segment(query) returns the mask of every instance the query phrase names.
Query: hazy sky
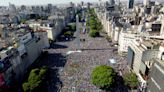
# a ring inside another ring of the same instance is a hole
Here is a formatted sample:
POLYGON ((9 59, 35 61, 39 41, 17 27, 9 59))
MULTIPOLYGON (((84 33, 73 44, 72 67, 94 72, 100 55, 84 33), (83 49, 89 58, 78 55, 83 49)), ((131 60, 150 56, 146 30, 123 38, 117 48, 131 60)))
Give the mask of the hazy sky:
POLYGON ((41 4, 45 4, 49 3, 56 4, 67 3, 72 1, 73 2, 87 1, 86 2, 90 1, 88 2, 97 1, 99 0, 0 0, 0 5, 5 5, 5 6, 9 4, 9 2, 16 5, 24 5, 22 4, 27 5, 34 5, 38 4, 36 5, 41 4))
MULTIPOLYGON (((67 3, 71 1, 74 2, 82 2, 80 1, 89 2, 93 2, 94 1, 95 2, 100 0, 0 0, 0 5, 5 5, 5 6, 9 4, 9 2, 16 5, 40 5, 41 3, 41 5, 50 3, 55 4, 67 3)), ((128 1, 126 0, 120 0, 123 1, 128 1)), ((139 0, 141 1, 142 1, 144 0, 139 0)), ((138 0, 134 0, 137 1, 138 1, 138 0)))

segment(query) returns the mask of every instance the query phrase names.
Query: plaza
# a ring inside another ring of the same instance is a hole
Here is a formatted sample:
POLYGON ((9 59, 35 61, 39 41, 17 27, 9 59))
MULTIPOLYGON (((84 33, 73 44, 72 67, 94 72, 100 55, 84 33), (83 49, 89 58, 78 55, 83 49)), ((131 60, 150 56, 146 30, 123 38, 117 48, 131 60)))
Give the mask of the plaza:
MULTIPOLYGON (((126 57, 122 57, 112 51, 118 47, 112 47, 111 44, 113 43, 109 43, 103 36, 106 34, 101 34, 101 37, 92 38, 87 35, 89 34, 80 34, 80 38, 85 40, 84 42, 80 42, 80 52, 75 50, 77 49, 76 37, 74 40, 70 41, 61 41, 55 42, 52 48, 48 49, 48 53, 49 53, 45 59, 41 59, 47 64, 42 64, 44 65, 48 64, 52 69, 57 69, 58 71, 58 79, 61 81, 56 85, 51 85, 51 90, 54 90, 49 92, 56 92, 54 91, 57 87, 55 86, 59 85, 58 88, 59 92, 105 92, 91 84, 90 80, 90 76, 93 68, 99 65, 110 65, 109 60, 111 58, 115 60, 118 66, 119 67, 115 67, 116 71, 122 70, 122 72, 127 71, 127 66, 126 57), (68 54, 68 52, 71 52, 71 51, 73 52, 68 54)), ((56 84, 57 81, 52 76, 51 81, 54 82, 56 82, 54 84, 56 84)), ((52 84, 53 84, 53 83, 49 83, 52 84)))

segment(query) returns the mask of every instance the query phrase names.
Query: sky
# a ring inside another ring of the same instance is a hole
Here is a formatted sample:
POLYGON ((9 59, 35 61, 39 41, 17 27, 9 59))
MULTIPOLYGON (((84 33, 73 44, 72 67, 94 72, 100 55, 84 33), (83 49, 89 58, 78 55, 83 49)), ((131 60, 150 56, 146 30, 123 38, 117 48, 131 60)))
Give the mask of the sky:
MULTIPOLYGON (((100 0, 0 0, 0 5, 4 6, 8 6, 9 4, 9 2, 16 5, 44 5, 49 3, 56 4, 60 4, 67 3, 71 2, 71 1, 76 3, 79 2, 83 1, 86 2, 93 2, 94 1, 95 2, 100 0)), ((123 1, 128 1, 126 0, 120 0, 123 1)), ((139 0, 136 0, 134 1, 138 1, 139 0)), ((142 0, 141 0, 140 1, 144 1, 142 0)))
POLYGON ((0 5, 5 5, 3 6, 9 5, 9 2, 16 5, 38 5, 42 4, 41 5, 50 3, 54 4, 57 4, 68 3, 72 1, 73 2, 81 2, 82 1, 86 2, 90 1, 88 2, 99 1, 97 0, 0 0, 0 5))

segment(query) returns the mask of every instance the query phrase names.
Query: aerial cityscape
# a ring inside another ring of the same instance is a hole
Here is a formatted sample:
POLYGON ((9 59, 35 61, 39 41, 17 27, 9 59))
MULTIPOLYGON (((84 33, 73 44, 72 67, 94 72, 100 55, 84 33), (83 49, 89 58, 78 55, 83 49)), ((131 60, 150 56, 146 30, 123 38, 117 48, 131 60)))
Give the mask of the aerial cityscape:
POLYGON ((0 92, 164 92, 164 0, 82 0, 15 0, 2 0, 0 4, 0 92))

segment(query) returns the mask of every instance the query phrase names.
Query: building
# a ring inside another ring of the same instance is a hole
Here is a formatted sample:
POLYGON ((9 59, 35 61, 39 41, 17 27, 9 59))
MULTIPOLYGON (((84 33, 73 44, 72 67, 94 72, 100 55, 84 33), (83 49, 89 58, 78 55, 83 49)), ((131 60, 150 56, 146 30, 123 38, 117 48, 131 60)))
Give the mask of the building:
POLYGON ((109 4, 111 5, 115 5, 115 0, 109 0, 109 4))
POLYGON ((16 9, 15 5, 10 3, 9 4, 9 11, 12 15, 12 13, 16 13, 17 12, 16 9))
MULTIPOLYGON (((106 2, 105 6, 96 7, 95 10, 96 13, 98 18, 101 22, 104 30, 108 35, 108 36, 113 37, 114 33, 115 27, 118 27, 118 25, 116 25, 120 23, 115 23, 117 21, 118 22, 118 18, 120 17, 120 13, 117 9, 116 11, 115 8, 119 7, 117 6, 114 4, 115 5, 111 5, 107 3, 106 2)), ((113 2, 115 1, 111 0, 111 2, 113 2)))
POLYGON ((131 42, 129 47, 128 48, 128 64, 131 70, 137 74, 140 86, 139 84, 139 87, 141 91, 145 90, 147 86, 147 82, 149 78, 149 73, 152 71, 150 70, 153 64, 153 60, 158 57, 158 52, 159 46, 158 46, 160 42, 161 41, 155 40, 147 40, 139 39, 141 40, 137 39, 139 40, 135 40, 131 42))
POLYGON ((11 46, 5 49, 0 52, 0 56, 1 60, 0 59, 1 66, 0 73, 3 74, 5 82, 4 85, 6 85, 10 86, 12 83, 11 84, 13 78, 14 79, 18 79, 23 71, 22 72, 22 67, 20 66, 21 62, 21 58, 20 58, 18 50, 14 48, 11 46))
POLYGON ((164 45, 162 42, 159 49, 159 51, 158 58, 156 59, 154 59, 154 63, 151 69, 149 81, 148 79, 148 90, 146 91, 151 92, 164 92, 164 60, 163 62, 164 58, 164 45))
POLYGON ((152 8, 151 6, 146 6, 145 9, 145 13, 147 14, 151 14, 152 8))
POLYGON ((114 34, 112 38, 112 40, 114 43, 118 43, 119 39, 119 35, 121 31, 121 27, 115 27, 114 32, 113 30, 114 33, 112 34, 114 34))
POLYGON ((143 5, 145 6, 149 5, 149 0, 143 0, 143 5))
POLYGON ((60 18, 59 18, 56 16, 52 16, 48 18, 50 19, 48 20, 40 21, 30 20, 29 19, 28 24, 34 31, 41 30, 45 30, 47 32, 47 36, 49 40, 55 40, 57 37, 62 31, 66 24, 65 25, 64 17, 60 16, 60 18))
POLYGON ((48 14, 49 13, 51 13, 53 5, 52 7, 52 4, 48 4, 47 7, 48 14))
POLYGON ((160 34, 162 36, 164 36, 164 17, 161 18, 161 25, 162 23, 161 27, 160 34))
MULTIPOLYGON (((12 28, 8 29, 9 32, 7 36, 3 38, 1 36, 0 40, 1 38, 0 44, 2 45, 0 49, 0 84, 0 88, 3 89, 3 87, 9 87, 13 85, 12 83, 14 83, 13 80, 20 80, 18 81, 19 83, 22 79, 22 76, 26 73, 27 69, 40 55, 44 48, 48 48, 49 46, 49 44, 46 31, 41 31, 31 32, 33 31, 29 28, 25 26, 24 27, 20 27, 15 30, 12 28), (14 33, 16 35, 11 35, 14 33), (11 40, 6 40, 9 39, 11 40)), ((4 92, 5 92, 5 89, 1 91, 4 92)))
POLYGON ((129 0, 128 3, 128 9, 132 9, 134 6, 134 0, 129 0))
POLYGON ((118 46, 118 52, 121 54, 125 53, 125 55, 128 51, 128 48, 131 42, 134 41, 134 40, 139 38, 140 34, 138 34, 137 29, 139 27, 136 26, 132 26, 135 28, 131 28, 125 29, 127 30, 122 29, 119 35, 118 46))
POLYGON ((55 23, 47 21, 42 22, 41 25, 40 29, 48 31, 47 32, 47 37, 51 40, 55 40, 60 33, 62 32, 62 27, 63 29, 64 25, 62 21, 63 20, 56 20, 56 22, 55 23))

